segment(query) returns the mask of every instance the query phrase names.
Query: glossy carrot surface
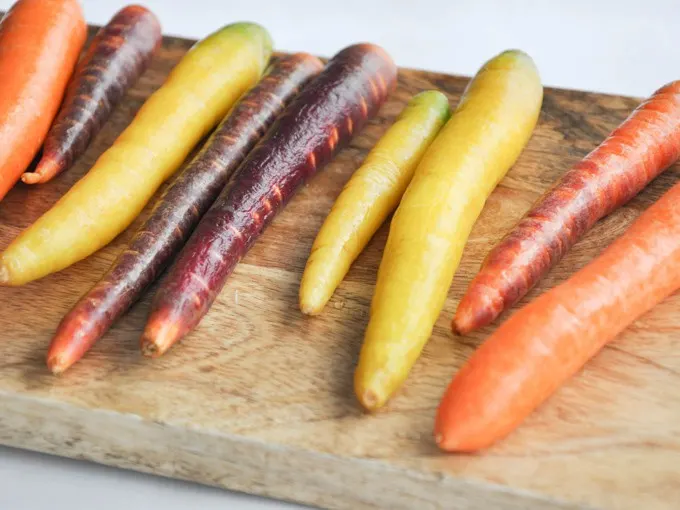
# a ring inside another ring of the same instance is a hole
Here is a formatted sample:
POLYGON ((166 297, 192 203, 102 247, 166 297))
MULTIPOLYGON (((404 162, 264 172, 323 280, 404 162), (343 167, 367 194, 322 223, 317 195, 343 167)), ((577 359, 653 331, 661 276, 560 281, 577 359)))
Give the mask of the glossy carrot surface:
POLYGON ((573 167, 542 196, 519 223, 491 250, 458 306, 453 322, 453 330, 463 334, 490 323, 505 310, 520 300, 566 253, 599 220, 630 200, 651 181, 680 157, 680 81, 676 81, 658 90, 654 95, 644 102, 599 146, 573 167))
POLYGON ((30 184, 46 182, 70 167, 76 158, 82 154, 106 121, 129 87, 134 84, 151 60, 152 55, 161 42, 161 27, 154 14, 142 6, 130 5, 117 12, 109 23, 100 29, 78 66, 70 82, 61 108, 45 140, 42 157, 34 172, 27 172, 22 175, 22 181, 30 184))
POLYGON ((365 124, 378 110, 396 83, 396 67, 384 50, 372 44, 358 44, 346 48, 331 59, 322 73, 310 83, 280 117, 242 165, 215 203, 203 218, 162 282, 152 303, 152 308, 141 343, 144 354, 155 356, 162 354, 196 326, 209 309, 236 265, 261 233, 299 188, 334 156, 365 124))
POLYGON ((354 379, 357 398, 364 408, 371 411, 381 408, 403 383, 427 342, 443 306, 470 232, 489 195, 517 159, 530 138, 537 121, 542 101, 542 88, 537 70, 531 58, 520 51, 507 51, 488 61, 471 81, 451 117, 422 158, 392 220, 388 238, 380 265, 367 328, 354 379))
POLYGON ((245 95, 221 123, 201 150, 164 192, 147 219, 101 280, 84 296, 62 320, 52 341, 47 358, 48 367, 55 373, 61 373, 78 360, 139 297, 146 287, 153 282, 171 259, 181 248, 202 216, 214 201, 234 171, 288 103, 297 95, 304 84, 321 70, 323 65, 318 58, 301 53, 279 58, 258 84, 245 95))
POLYGON ((68 80, 72 73, 86 38, 86 27, 81 8, 77 0, 18 0, 0 22, 0 201, 15 184, 34 158, 43 142, 62 100, 68 80))
POLYGON ((162 183, 176 171, 194 147, 225 115, 242 94, 256 83, 265 69, 271 53, 271 39, 265 29, 253 23, 238 23, 224 27, 195 45, 174 68, 163 85, 149 97, 130 124, 107 151, 103 153, 89 172, 79 181, 48 211, 15 239, 0 257, 0 285, 20 285, 65 268, 91 254, 107 244, 127 227, 137 216, 162 183))
POLYGON ((418 163, 427 149, 450 116, 450 110, 446 96, 439 91, 425 91, 413 97, 393 124, 369 153, 359 169, 354 173, 335 202, 315 240, 303 274, 300 286, 300 307, 303 313, 314 315, 320 313, 356 258, 388 216, 394 211, 411 179, 418 163))
POLYGON ((517 312, 483 343, 453 379, 440 405, 436 421, 435 436, 440 448, 449 451, 473 451, 487 447, 508 434, 603 347, 635 320, 680 287, 680 185, 676 185, 637 219, 628 230, 596 259, 564 283, 544 294, 517 312))

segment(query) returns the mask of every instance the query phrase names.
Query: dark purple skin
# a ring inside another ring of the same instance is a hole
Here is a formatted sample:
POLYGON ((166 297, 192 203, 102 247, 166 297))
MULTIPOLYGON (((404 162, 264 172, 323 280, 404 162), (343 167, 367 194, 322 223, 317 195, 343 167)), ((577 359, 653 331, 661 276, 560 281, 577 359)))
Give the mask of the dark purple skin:
POLYGON ((202 220, 162 282, 153 302, 152 309, 141 344, 142 350, 147 355, 159 355, 196 326, 209 309, 236 265, 265 228, 300 187, 335 155, 377 112, 396 83, 396 67, 385 51, 371 44, 358 44, 344 49, 333 58, 322 73, 309 84, 278 120, 245 161, 202 220))
POLYGON ((217 128, 201 150, 163 193, 148 218, 102 279, 85 295, 63 319, 56 333, 48 354, 48 364, 59 373, 82 356, 139 297, 148 285, 153 282, 171 259, 181 248, 202 216, 212 204, 231 176, 268 128, 308 81, 321 71, 324 64, 317 58, 304 52, 279 58, 255 87, 245 94, 217 128))
POLYGON ((149 64, 162 39, 160 23, 154 14, 143 6, 131 5, 120 10, 96 35, 69 82, 62 106, 45 140, 42 158, 34 172, 23 174, 22 179, 29 184, 46 182, 71 166, 77 157, 84 153, 93 137, 97 134, 130 86, 134 84, 149 64))

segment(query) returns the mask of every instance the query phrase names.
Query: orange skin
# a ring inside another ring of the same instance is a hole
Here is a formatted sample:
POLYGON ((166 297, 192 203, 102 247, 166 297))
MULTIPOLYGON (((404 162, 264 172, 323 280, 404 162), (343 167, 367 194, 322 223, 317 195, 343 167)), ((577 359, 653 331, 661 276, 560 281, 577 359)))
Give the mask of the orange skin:
POLYGON ((489 324, 504 311, 519 301, 567 252, 596 222, 633 198, 650 182, 680 157, 680 81, 675 81, 661 88, 645 101, 595 149, 563 175, 534 205, 520 221, 489 253, 458 306, 452 325, 454 332, 464 334, 489 324))
POLYGON ((454 378, 447 390, 439 407, 435 428, 435 438, 441 449, 448 451, 468 452, 484 448, 507 435, 604 346, 615 338, 630 324, 680 287, 680 184, 677 184, 652 206, 616 241, 596 259, 561 285, 544 294, 517 312, 483 343, 454 378))
POLYGON ((75 0, 18 0, 0 23, 0 137, 0 200, 6 195, 29 165, 37 153, 59 108, 64 92, 86 38, 87 29, 79 3, 75 0))

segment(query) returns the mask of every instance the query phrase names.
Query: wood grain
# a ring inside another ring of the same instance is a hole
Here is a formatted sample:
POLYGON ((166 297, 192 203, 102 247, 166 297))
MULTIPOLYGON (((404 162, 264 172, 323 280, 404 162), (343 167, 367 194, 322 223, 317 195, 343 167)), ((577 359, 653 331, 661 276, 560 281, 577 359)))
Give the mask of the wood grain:
MULTIPOLYGON (((61 378, 50 376, 44 365, 46 346, 61 317, 104 272, 141 220, 102 251, 66 270, 22 288, 0 288, 0 443, 331 508, 405 508, 516 509, 590 507, 620 509, 676 508, 680 500, 680 351, 675 343, 680 332, 679 297, 675 295, 634 324, 503 442, 479 455, 447 455, 437 452, 431 434, 435 409, 449 379, 492 328, 466 337, 453 337, 448 326, 457 303, 488 250, 564 170, 600 142, 638 104, 635 99, 548 88, 538 128, 522 157, 491 197, 475 227, 434 334, 403 389, 385 411, 371 416, 361 413, 352 393, 352 380, 387 226, 373 238, 320 318, 303 317, 296 306, 299 281, 313 238, 342 186, 413 93, 433 87, 445 91, 454 106, 468 79, 401 69, 398 88, 379 115, 340 155, 296 196, 239 265, 207 317, 188 339, 159 360, 142 359, 137 348, 152 292, 129 312, 86 358, 61 378)), ((182 39, 165 38, 163 49, 74 169, 41 187, 18 185, 0 204, 0 249, 56 201, 114 140, 191 43, 182 39)), ((645 208, 677 180, 678 166, 671 168, 628 205, 601 222, 526 299, 562 281, 607 246, 645 208)))

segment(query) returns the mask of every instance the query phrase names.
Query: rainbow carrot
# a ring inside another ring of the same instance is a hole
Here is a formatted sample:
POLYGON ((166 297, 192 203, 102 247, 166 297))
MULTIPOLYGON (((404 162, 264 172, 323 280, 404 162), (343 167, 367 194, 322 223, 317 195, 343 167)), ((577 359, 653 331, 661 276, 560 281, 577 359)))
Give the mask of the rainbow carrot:
POLYGON ((548 191, 541 197, 515 228, 491 250, 458 306, 452 326, 455 332, 463 334, 491 323, 497 316, 517 302, 537 283, 596 222, 633 198, 653 179, 680 157, 680 80, 665 86, 644 102, 599 146, 571 169, 548 191))
POLYGON ((355 393, 362 406, 371 412, 381 408, 403 384, 426 344, 442 309, 469 235, 489 196, 517 159, 529 140, 538 119, 543 97, 543 90, 537 68, 529 55, 517 50, 505 51, 486 62, 468 85, 455 110, 421 159, 392 219, 370 309, 370 316, 354 379, 355 393))
POLYGON ((639 217, 626 232, 596 259, 564 283, 544 294, 512 316, 478 349, 453 379, 440 405, 435 426, 435 436, 440 448, 449 451, 472 451, 485 448, 508 434, 605 345, 614 339, 630 324, 680 287, 680 183, 639 217))
POLYGON ((412 177, 421 158, 450 116, 450 110, 446 96, 438 91, 431 90, 415 94, 393 124, 371 150, 360 167, 351 177, 336 200, 329 214, 316 237, 301 280, 299 296, 300 308, 303 313, 313 315, 320 313, 348 271, 351 265, 381 225, 397 206, 412 177))
POLYGON ((42 158, 34 171, 22 174, 22 181, 29 184, 46 182, 70 167, 76 158, 84 152, 92 139, 99 131, 128 88, 134 84, 150 62, 154 52, 161 42, 161 28, 156 16, 146 8, 136 5, 130 5, 117 12, 109 23, 100 29, 77 68, 67 89, 63 104, 45 140, 42 158))
POLYGON ((173 69, 163 85, 148 98, 133 120, 110 147, 100 156, 92 168, 49 210, 18 236, 0 256, 0 285, 18 286, 58 271, 88 256, 104 246, 130 225, 163 182, 175 173, 197 143, 217 125, 241 96, 258 81, 267 66, 271 52, 271 39, 265 28, 253 23, 243 22, 226 26, 195 44, 173 69))
POLYGON ((396 67, 384 50, 371 44, 358 44, 346 48, 331 59, 323 72, 305 88, 298 98, 289 106, 243 164, 212 207, 206 214, 162 282, 153 302, 151 312, 141 343, 143 353, 154 356, 160 355, 195 327, 207 312, 238 262, 265 228, 304 182, 330 161, 340 148, 348 142, 378 110, 396 81, 396 67))
POLYGON ((164 192, 148 218, 102 279, 84 296, 62 320, 53 339, 47 356, 49 368, 55 373, 61 373, 82 357, 85 353, 132 304, 181 248, 202 216, 212 204, 234 171, 277 116, 311 77, 319 72, 323 66, 320 60, 308 54, 300 53, 280 58, 257 85, 247 93, 221 123, 199 153, 164 192))
POLYGON ((60 105, 67 84, 86 38, 86 26, 78 0, 18 0, 0 22, 0 200, 6 195, 29 165, 40 148, 60 105))

